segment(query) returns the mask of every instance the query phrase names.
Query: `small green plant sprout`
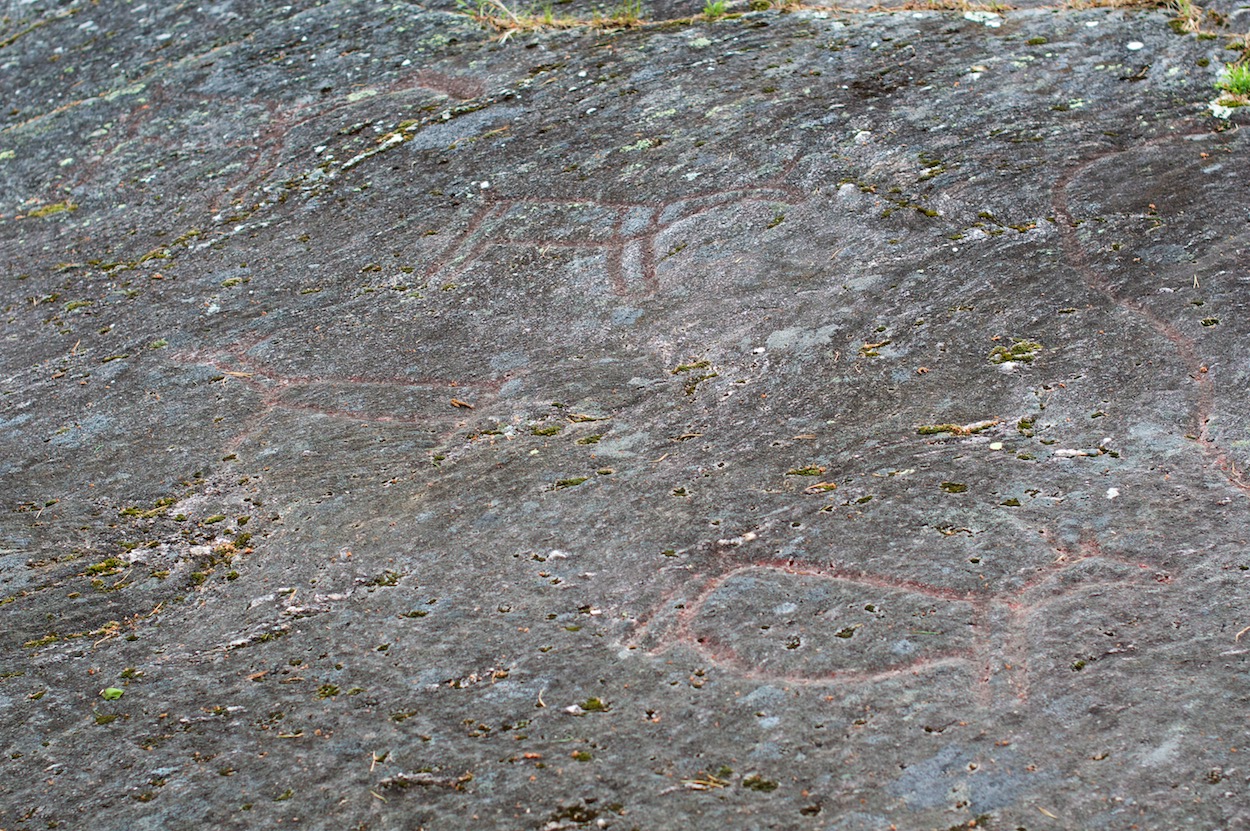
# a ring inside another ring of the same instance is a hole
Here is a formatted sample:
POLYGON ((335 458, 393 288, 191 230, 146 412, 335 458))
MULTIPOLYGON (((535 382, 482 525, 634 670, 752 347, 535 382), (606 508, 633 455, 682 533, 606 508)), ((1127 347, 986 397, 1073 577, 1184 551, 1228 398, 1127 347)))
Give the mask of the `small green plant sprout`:
POLYGON ((723 17, 726 13, 726 4, 725 0, 706 0, 702 13, 707 19, 714 20, 723 17))
POLYGON ((555 17, 550 3, 539 9, 522 11, 514 9, 502 0, 458 0, 458 6, 461 13, 467 16, 485 28, 499 33, 501 42, 505 42, 514 34, 547 29, 566 29, 586 25, 585 21, 574 18, 555 17))
POLYGON ((477 0, 473 2, 466 0, 458 0, 458 6, 463 14, 471 17, 486 27, 503 30, 523 28, 521 17, 501 0, 477 0))
POLYGON ((1222 85, 1224 89, 1234 94, 1241 95, 1250 95, 1250 64, 1226 64, 1226 77, 1222 85))
POLYGON ((644 23, 642 0, 619 0, 616 6, 603 13, 597 12, 589 19, 582 17, 558 17, 554 14, 550 2, 538 8, 522 9, 518 6, 512 6, 505 0, 456 0, 460 13, 472 19, 484 28, 493 30, 499 34, 499 40, 504 43, 514 34, 543 30, 581 28, 612 29, 632 27, 644 23))
POLYGON ((600 28, 629 27, 637 25, 643 22, 643 15, 642 0, 620 0, 620 2, 603 17, 596 15, 592 24, 600 28))
POLYGON ((1244 63, 1226 64, 1224 72, 1215 85, 1222 93, 1215 103, 1227 107, 1233 107, 1250 106, 1250 64, 1244 63))

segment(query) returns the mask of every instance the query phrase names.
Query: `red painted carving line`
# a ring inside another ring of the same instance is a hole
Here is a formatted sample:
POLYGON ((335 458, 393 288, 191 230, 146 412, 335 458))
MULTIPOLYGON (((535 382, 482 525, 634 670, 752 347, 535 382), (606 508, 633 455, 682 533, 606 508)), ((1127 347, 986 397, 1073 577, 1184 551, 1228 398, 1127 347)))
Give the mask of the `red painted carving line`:
POLYGON ((636 244, 640 250, 640 271, 642 275, 644 296, 653 296, 659 293, 659 283, 656 268, 656 257, 654 244, 661 230, 658 223, 658 213, 648 225, 648 234, 636 244))
MULTIPOLYGON (((920 582, 896 578, 890 578, 863 572, 850 572, 838 569, 812 570, 811 575, 834 580, 858 583, 876 588, 899 590, 928 596, 938 599, 955 602, 975 602, 983 596, 981 592, 968 592, 951 589, 920 582)), ((770 561, 766 566, 772 568, 779 567, 770 561)))
MULTIPOLYGON (((109 132, 93 141, 86 161, 73 168, 70 188, 75 190, 87 187, 96 177, 98 170, 105 167, 114 168, 116 164, 109 164, 111 155, 130 143, 138 140, 145 144, 159 144, 160 140, 153 138, 139 139, 140 128, 151 118, 155 111, 150 97, 145 103, 135 105, 118 118, 118 124, 109 132)), ((153 90, 152 97, 160 98, 160 90, 153 90)), ((118 189, 126 188, 126 183, 119 183, 118 189)))
POLYGON ((804 196, 797 188, 775 184, 797 165, 797 158, 787 163, 781 171, 757 186, 709 191, 657 204, 652 203, 585 199, 501 198, 488 195, 486 203, 473 214, 463 232, 455 237, 426 272, 427 279, 454 280, 489 249, 506 247, 600 249, 605 252, 609 282, 614 295, 628 296, 631 284, 639 285, 641 296, 653 296, 660 290, 656 268, 655 243, 660 234, 679 223, 729 205, 757 202, 769 202, 791 205, 803 202, 804 196), (609 210, 612 214, 612 232, 606 239, 598 240, 585 236, 578 238, 518 237, 501 239, 494 235, 506 224, 508 214, 518 206, 545 206, 564 208, 581 206, 609 210), (628 231, 626 226, 631 214, 646 214, 645 224, 640 230, 628 231), (636 257, 627 255, 636 250, 636 257))
POLYGON ((1210 130, 1194 130, 1187 133, 1164 136, 1127 149, 1112 149, 1095 154, 1065 171, 1055 183, 1052 193, 1052 205, 1058 226, 1066 259, 1091 289, 1103 295, 1111 304, 1142 320, 1170 343, 1195 384, 1196 392, 1191 421, 1201 451, 1232 485, 1250 498, 1250 483, 1237 468, 1234 461, 1209 437, 1208 426, 1214 407, 1214 385, 1208 368, 1201 360, 1195 341, 1171 323, 1159 317, 1143 304, 1119 294, 1105 276, 1092 267, 1077 234, 1077 224, 1070 213, 1067 191, 1074 179, 1096 163, 1113 156, 1195 135, 1209 134, 1210 130))
MULTIPOLYGON (((1092 536, 1085 535, 1074 550, 1057 542, 1049 532, 1043 530, 1042 534, 1057 555, 1051 564, 1040 569, 1015 592, 994 602, 1004 608, 1010 617, 1001 649, 996 662, 1004 669, 1009 669, 1014 673, 1009 678, 1019 700, 1027 701, 1030 684, 1030 668, 1025 656, 1027 652, 1026 630, 1030 619, 1050 604, 1071 596, 1106 588, 1117 588, 1124 585, 1124 578, 1111 577, 1095 580, 1085 579, 1070 586, 1054 585, 1048 593, 1029 602, 1028 597, 1045 591, 1047 584, 1069 570, 1087 561, 1101 561, 1132 569, 1131 576, 1144 576, 1147 571, 1156 583, 1171 583, 1171 577, 1155 565, 1107 553, 1092 536)), ((995 656, 987 653, 988 660, 982 674, 986 684, 995 672, 995 656)))
POLYGON ((241 382, 259 396, 262 408, 248 418, 242 431, 226 445, 233 450, 257 430, 259 425, 275 409, 323 415, 332 418, 379 424, 434 426, 457 420, 458 410, 448 409, 441 417, 427 412, 409 416, 341 407, 289 399, 286 392, 306 390, 325 398, 325 388, 368 389, 409 389, 436 392, 449 397, 436 403, 436 407, 451 407, 450 397, 463 390, 475 390, 475 402, 480 402, 479 395, 496 393, 511 375, 477 382, 460 382, 444 379, 411 379, 390 377, 285 375, 269 369, 245 353, 267 339, 262 338, 246 343, 235 344, 216 354, 193 353, 175 356, 177 362, 211 366, 233 380, 241 382))
POLYGON ((710 639, 696 639, 686 643, 712 663, 733 667, 736 674, 749 679, 798 686, 821 686, 831 684, 865 684, 878 682, 905 675, 917 675, 944 666, 964 665, 975 660, 974 648, 958 649, 924 656, 877 671, 843 669, 807 674, 768 671, 764 666, 753 666, 749 661, 738 656, 735 651, 710 639))
MULTIPOLYGON (((681 643, 693 649, 709 662, 732 669, 736 674, 757 679, 771 679, 795 684, 862 683, 926 671, 932 667, 961 663, 972 666, 979 698, 988 703, 992 698, 991 681, 1001 672, 1014 672, 1008 679, 1018 700, 1028 700, 1027 624, 1030 618, 1053 602, 1102 588, 1123 586, 1123 579, 1085 580, 1069 586, 1055 585, 1043 596, 1037 597, 1054 578, 1088 560, 1113 563, 1140 571, 1153 566, 1104 552, 1092 537, 1085 537, 1076 550, 1057 546, 1049 532, 1041 532, 1058 556, 1016 590, 1000 595, 985 591, 961 591, 922 582, 866 573, 850 573, 836 568, 773 558, 750 559, 745 562, 740 558, 716 574, 697 576, 664 594, 653 610, 637 619, 634 632, 643 638, 655 631, 656 645, 647 651, 655 657, 681 643), (938 652, 877 671, 843 669, 806 673, 796 672, 776 673, 747 661, 718 637, 696 635, 692 627, 710 598, 733 577, 753 572, 773 572, 794 576, 804 576, 923 596, 939 601, 970 604, 973 643, 969 647, 938 652), (990 618, 997 609, 1006 613, 1005 632, 996 640, 990 618), (657 621, 680 595, 688 598, 670 622, 657 621), (702 583, 691 593, 690 584, 696 580, 702 583)), ((732 553, 734 546, 716 545, 713 552, 722 556, 732 553)), ((1158 582, 1171 582, 1166 573, 1156 571, 1152 576, 1158 582)))
MULTIPOLYGON (((305 104, 282 108, 274 101, 264 101, 263 105, 269 117, 257 140, 231 142, 226 146, 252 148, 242 170, 229 178, 221 191, 210 199, 210 211, 220 211, 247 186, 259 185, 280 167, 286 147, 286 139, 293 130, 312 122, 332 115, 351 106, 348 102, 337 102, 324 106, 305 104)), ((398 82, 378 94, 388 95, 409 89, 418 84, 398 82)), ((240 208, 244 213, 251 213, 255 206, 245 205, 240 208)), ((205 96, 205 100, 220 100, 225 104, 231 103, 231 99, 217 99, 205 96)), ((263 204, 271 200, 266 194, 258 201, 263 204)))
POLYGON ((0 129, 0 135, 28 127, 84 104, 101 100, 108 101, 120 95, 126 94, 125 89, 150 83, 151 79, 160 72, 175 66, 186 66, 214 55, 219 52, 235 47, 253 37, 249 35, 238 40, 213 46, 204 52, 179 58, 175 61, 165 61, 138 78, 124 81, 124 88, 107 90, 86 98, 73 100, 45 112, 35 115, 16 123, 0 129))
MULTIPOLYGON (((72 188, 82 188, 94 181, 100 169, 117 167, 109 157, 128 145, 135 143, 153 148, 152 155, 172 147, 166 135, 140 135, 142 128, 157 117, 166 114, 167 102, 173 100, 179 102, 175 114, 193 102, 199 104, 222 103, 239 106, 241 102, 216 96, 188 96, 184 91, 171 96, 162 85, 154 83, 145 92, 144 102, 133 107, 119 119, 121 127, 96 140, 88 160, 74 170, 72 188)), ((245 150, 245 159, 240 165, 242 169, 225 180, 223 186, 208 193, 207 202, 210 212, 219 210, 223 200, 228 200, 242 183, 247 181, 265 158, 281 151, 280 143, 286 129, 275 102, 264 102, 270 114, 269 125, 260 131, 259 139, 252 138, 201 145, 197 148, 245 150)))
MULTIPOLYGON (((613 293, 618 296, 625 296, 628 292, 628 285, 624 270, 625 266, 624 262, 625 254, 623 244, 613 245, 607 249, 607 268, 609 280, 613 293)), ((624 240, 624 224, 626 216, 626 211, 618 210, 614 222, 612 240, 624 240)))
MULTIPOLYGON (((99 168, 105 166, 108 156, 127 143, 135 140, 141 126, 154 118, 169 113, 168 102, 176 102, 171 117, 187 111, 190 104, 217 104, 225 108, 238 109, 250 103, 263 107, 269 115, 258 136, 226 142, 212 142, 200 146, 215 150, 225 147, 247 151, 240 170, 230 175, 221 188, 208 195, 208 205, 211 212, 218 212, 240 196, 246 186, 260 184, 280 166, 290 131, 313 121, 353 107, 353 102, 338 100, 282 106, 277 100, 258 98, 238 98, 214 95, 189 96, 185 89, 172 96, 161 82, 149 81, 145 93, 145 103, 135 106, 125 118, 125 131, 121 140, 106 136, 97 141, 98 151, 91 154, 95 161, 87 161, 73 178, 78 188, 93 180, 99 168)), ((464 100, 481 95, 481 82, 419 70, 405 75, 376 91, 380 97, 394 96, 417 89, 425 89, 464 100)), ((177 65, 188 65, 228 47, 215 47, 204 54, 178 60, 177 65)), ((164 147, 170 146, 167 136, 142 138, 143 143, 164 147)), ((36 118, 29 122, 50 116, 82 103, 77 101, 36 118)), ((257 206, 243 205, 240 210, 249 213, 257 206)), ((272 200, 266 195, 257 201, 263 204, 272 200)), ((0 133, 24 126, 20 124, 3 129, 0 133)), ((158 68, 145 77, 151 78, 160 72, 158 68)))
POLYGON ((398 91, 418 87, 465 101, 470 101, 485 94, 485 87, 482 81, 469 77, 448 75, 434 71, 422 69, 412 76, 395 82, 391 91, 398 91))
MULTIPOLYGON (((324 118, 354 106, 354 102, 340 100, 329 102, 325 105, 303 104, 282 108, 274 101, 267 101, 263 103, 270 115, 269 123, 261 132, 261 141, 230 146, 255 146, 255 151, 243 172, 232 177, 223 194, 213 199, 212 209, 217 210, 217 199, 231 196, 236 190, 249 182, 260 183, 277 169, 286 146, 286 137, 290 132, 315 120, 324 118), (260 165, 263 160, 269 161, 265 166, 260 165)), ((378 90, 376 98, 392 97, 418 88, 466 100, 482 94, 480 82, 421 70, 414 73, 410 72, 378 90)), ((226 104, 233 99, 220 99, 226 104)))
POLYGON ((295 375, 272 370, 262 361, 248 354, 275 337, 271 334, 240 339, 218 350, 182 353, 174 358, 181 363, 197 363, 211 365, 225 372, 235 372, 239 367, 255 376, 296 385, 324 383, 329 384, 371 385, 409 387, 443 387, 481 390, 496 392, 517 373, 509 372, 497 377, 479 381, 464 381, 438 376, 415 378, 408 376, 378 375, 295 375))
POLYGON ((373 386, 388 387, 470 389, 496 393, 515 374, 507 373, 498 377, 480 381, 463 381, 442 377, 430 376, 415 378, 402 376, 328 375, 295 375, 276 372, 246 353, 267 340, 261 339, 247 345, 234 345, 218 353, 192 353, 178 358, 182 363, 199 363, 213 366, 223 372, 238 373, 240 367, 247 375, 232 375, 253 385, 259 384, 254 378, 266 379, 279 387, 308 386, 321 384, 363 387, 373 386))
POLYGON ((276 102, 264 103, 269 117, 266 125, 260 132, 259 141, 241 142, 231 142, 228 146, 239 148, 251 148, 242 170, 229 178, 221 192, 213 196, 209 202, 209 210, 215 212, 222 210, 248 183, 259 183, 278 167, 285 143, 286 134, 298 123, 308 119, 295 119, 295 123, 290 123, 293 117, 281 112, 276 102))
MULTIPOLYGON (((801 566, 787 560, 764 560, 735 568, 710 579, 678 615, 674 631, 667 642, 651 651, 653 655, 666 650, 677 642, 684 643, 702 655, 711 663, 732 667, 742 676, 794 684, 857 683, 876 681, 912 673, 938 665, 971 660, 974 655, 972 648, 949 650, 929 656, 924 656, 877 671, 842 669, 810 674, 769 672, 764 666, 755 666, 713 636, 698 636, 690 630, 692 622, 698 617, 709 598, 729 580, 736 576, 754 571, 778 571, 791 576, 805 576, 898 589, 904 582, 908 587, 921 584, 875 578, 864 580, 850 579, 834 575, 830 570, 812 566, 801 566)), ((951 593, 943 589, 921 591, 903 589, 944 599, 951 599, 951 593)))
MULTIPOLYGON (((1018 589, 1004 596, 992 597, 991 605, 1005 609, 1009 616, 998 662, 1001 669, 1013 671, 1009 681, 1015 689, 1017 700, 1026 701, 1029 694, 1029 663, 1027 659, 1027 627, 1030 619, 1048 606, 1063 599, 1105 588, 1117 588, 1124 585, 1125 577, 1094 580, 1085 579, 1068 586, 1055 585, 1045 594, 1039 596, 1055 578, 1085 562, 1094 561, 1113 563, 1132 570, 1128 578, 1135 577, 1156 566, 1105 552, 1092 535, 1085 535, 1075 550, 1059 545, 1050 533, 1043 529, 1042 534, 1057 555, 1051 564, 1040 569, 1018 589)), ((982 685, 987 685, 995 673, 995 654, 988 639, 982 648, 987 660, 981 676, 982 685)), ((1149 575, 1157 582, 1170 582, 1171 578, 1159 569, 1149 575)))
MULTIPOLYGON (((1014 631, 1008 628, 1005 636, 996 644, 990 632, 992 623, 991 619, 994 603, 994 599, 984 599, 974 607, 974 616, 971 625, 974 641, 972 649, 971 669, 975 674, 975 694, 981 706, 989 706, 994 701, 994 692, 992 683, 1001 668, 1016 665, 1008 663, 1004 653, 1008 650, 1014 631)), ((1016 698, 1021 701, 1028 693, 1017 684, 1012 683, 1016 698)))
MULTIPOLYGON (((1037 588, 1056 575, 1075 565, 1085 561, 1094 560, 1116 563, 1123 566, 1141 571, 1159 568, 1154 565, 1126 558, 1105 552, 1096 539, 1088 535, 1082 537, 1075 550, 1059 543, 1049 531, 1042 530, 1041 534, 1057 556, 1051 564, 1040 569, 1022 585, 1017 594, 1023 595, 1037 588)), ((1155 570, 1152 575, 1157 582, 1170 582, 1171 578, 1163 570, 1155 570)))

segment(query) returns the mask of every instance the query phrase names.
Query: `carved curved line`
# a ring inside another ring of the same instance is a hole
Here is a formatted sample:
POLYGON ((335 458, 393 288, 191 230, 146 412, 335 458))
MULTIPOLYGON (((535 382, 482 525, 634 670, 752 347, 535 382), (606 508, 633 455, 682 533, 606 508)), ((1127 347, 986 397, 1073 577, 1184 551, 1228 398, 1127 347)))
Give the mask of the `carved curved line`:
POLYGON ((1211 134, 1209 129, 1195 129, 1187 132, 1163 136, 1129 148, 1115 148, 1094 154, 1066 170, 1055 183, 1052 192, 1052 209, 1057 220, 1064 254, 1070 266, 1077 271, 1090 289, 1102 295, 1114 306, 1131 315, 1135 315, 1170 343, 1197 388, 1190 418, 1193 432, 1197 435, 1200 452, 1221 472, 1227 481, 1250 498, 1250 483, 1237 468, 1232 458, 1209 437, 1208 426, 1214 407, 1214 385, 1210 373, 1199 357, 1197 343, 1174 325, 1155 314, 1143 304, 1119 294, 1107 279, 1090 265, 1087 253, 1079 239, 1076 224, 1070 212, 1067 191, 1076 177, 1104 159, 1191 136, 1211 134))

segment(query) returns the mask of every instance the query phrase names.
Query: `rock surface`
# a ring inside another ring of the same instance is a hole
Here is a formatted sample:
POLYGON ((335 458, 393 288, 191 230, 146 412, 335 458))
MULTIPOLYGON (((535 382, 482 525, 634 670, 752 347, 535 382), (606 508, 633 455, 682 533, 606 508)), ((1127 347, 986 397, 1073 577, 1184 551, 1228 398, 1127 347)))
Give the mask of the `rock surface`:
MULTIPOLYGON (((1207 109, 1218 73, 1250 22, 1245 4, 1212 5, 1207 37, 1175 32, 1163 10, 756 11, 729 18, 497 35, 460 13, 401 2, 38 3, 11 3, 0 45, 0 233, 4 348, 0 352, 1 828, 428 828, 1129 829, 1236 828, 1249 824, 1250 565, 1250 134, 1207 109)), ((658 5, 657 18, 699 11, 658 5)))

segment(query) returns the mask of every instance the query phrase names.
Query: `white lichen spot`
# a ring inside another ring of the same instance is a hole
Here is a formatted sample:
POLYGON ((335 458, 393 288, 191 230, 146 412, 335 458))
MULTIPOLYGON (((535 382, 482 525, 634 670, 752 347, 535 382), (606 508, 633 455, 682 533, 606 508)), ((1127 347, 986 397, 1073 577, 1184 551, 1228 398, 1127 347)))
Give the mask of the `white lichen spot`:
POLYGON ((963 18, 972 22, 979 23, 991 28, 999 28, 1002 24, 1002 16, 993 12, 978 10, 974 11, 967 11, 963 14, 963 18))
POLYGON ((1216 118, 1226 120, 1230 119, 1234 111, 1232 107, 1226 106, 1215 101, 1211 101, 1208 105, 1212 114, 1216 118))

